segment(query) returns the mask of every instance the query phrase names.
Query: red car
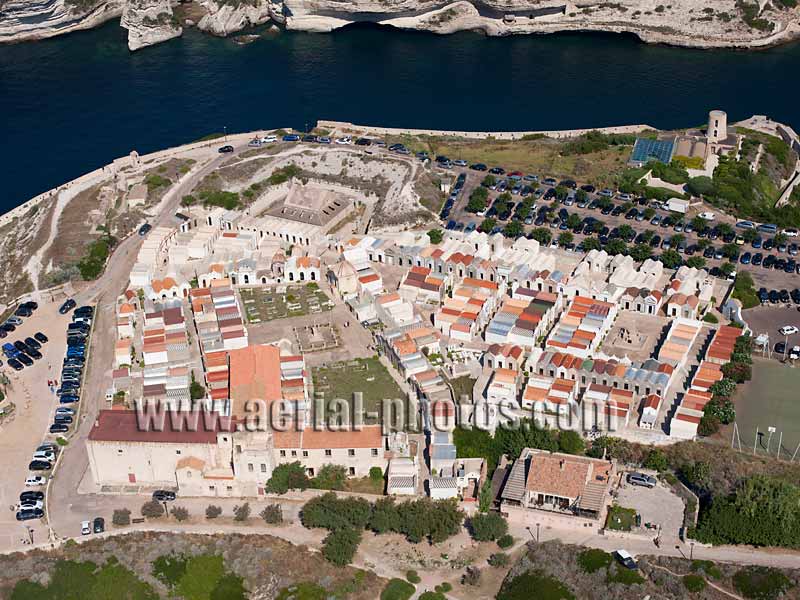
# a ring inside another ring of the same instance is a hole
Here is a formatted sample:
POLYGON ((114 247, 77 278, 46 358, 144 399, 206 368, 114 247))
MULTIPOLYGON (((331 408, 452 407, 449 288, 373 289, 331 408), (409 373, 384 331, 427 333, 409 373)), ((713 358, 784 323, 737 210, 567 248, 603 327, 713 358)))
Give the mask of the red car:
POLYGON ((523 175, 523 173, 519 171, 514 171, 510 173, 508 173, 508 177, 517 177, 521 178, 523 175))

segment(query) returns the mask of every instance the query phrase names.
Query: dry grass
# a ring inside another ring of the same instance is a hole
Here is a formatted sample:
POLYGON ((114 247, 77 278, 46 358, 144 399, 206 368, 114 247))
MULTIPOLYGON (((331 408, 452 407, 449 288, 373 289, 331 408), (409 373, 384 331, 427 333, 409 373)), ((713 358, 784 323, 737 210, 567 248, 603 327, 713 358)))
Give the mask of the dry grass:
POLYGON ((66 204, 59 218, 57 235, 43 257, 42 262, 45 269, 50 265, 57 269, 77 263, 85 253, 86 249, 98 236, 93 230, 94 228, 87 215, 98 206, 98 195, 103 184, 98 184, 79 193, 66 204))
POLYGON ((432 156, 440 154, 453 159, 463 159, 471 163, 482 162, 490 166, 503 166, 507 171, 516 170, 536 174, 541 177, 570 178, 585 182, 590 182, 599 187, 609 186, 615 182, 619 174, 624 170, 632 147, 624 146, 613 146, 603 151, 583 155, 561 156, 563 142, 547 138, 535 140, 471 140, 460 138, 440 138, 404 136, 387 139, 387 144, 401 142, 414 151, 426 149, 432 156))

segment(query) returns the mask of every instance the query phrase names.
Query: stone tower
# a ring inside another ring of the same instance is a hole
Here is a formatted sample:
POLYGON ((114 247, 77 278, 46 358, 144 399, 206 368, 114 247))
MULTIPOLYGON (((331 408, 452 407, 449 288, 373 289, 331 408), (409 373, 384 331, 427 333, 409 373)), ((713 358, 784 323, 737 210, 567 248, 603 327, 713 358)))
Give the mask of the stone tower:
POLYGON ((711 144, 726 140, 728 135, 727 126, 727 115, 724 111, 718 110, 712 110, 709 114, 709 119, 708 123, 707 136, 708 140, 711 144))

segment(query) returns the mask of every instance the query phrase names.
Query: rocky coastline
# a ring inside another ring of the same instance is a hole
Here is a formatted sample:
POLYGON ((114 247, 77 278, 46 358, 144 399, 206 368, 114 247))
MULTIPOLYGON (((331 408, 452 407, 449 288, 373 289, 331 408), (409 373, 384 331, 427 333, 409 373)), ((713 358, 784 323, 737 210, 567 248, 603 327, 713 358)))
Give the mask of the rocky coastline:
POLYGON ((784 43, 800 38, 800 7, 791 7, 792 0, 673 0, 666 6, 658 0, 620 0, 612 3, 595 0, 183 0, 0 0, 0 44, 40 39, 97 26, 110 19, 121 17, 120 25, 128 30, 128 46, 133 51, 180 36, 184 28, 194 26, 213 35, 226 36, 272 21, 294 31, 328 32, 356 22, 370 22, 399 28, 445 34, 468 30, 479 31, 491 36, 587 31, 635 34, 644 42, 696 48, 724 48, 757 49, 784 43))

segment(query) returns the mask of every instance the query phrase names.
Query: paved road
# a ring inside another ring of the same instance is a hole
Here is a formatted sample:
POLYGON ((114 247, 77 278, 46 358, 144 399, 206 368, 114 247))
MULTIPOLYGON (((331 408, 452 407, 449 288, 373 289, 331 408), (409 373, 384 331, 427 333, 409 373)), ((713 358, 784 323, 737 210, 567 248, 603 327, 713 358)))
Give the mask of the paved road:
MULTIPOLYGON (((96 305, 95 320, 82 401, 80 423, 60 457, 57 469, 48 491, 48 517, 55 537, 75 535, 75 523, 89 517, 83 507, 93 501, 77 495, 76 490, 88 467, 88 458, 85 448, 85 442, 99 409, 105 406, 105 391, 110 385, 111 364, 109 357, 113 356, 116 337, 115 326, 115 309, 117 297, 127 288, 130 272, 136 260, 139 248, 144 238, 133 234, 120 243, 109 258, 104 274, 100 278, 77 293, 75 298, 78 305, 92 303, 96 305)), ((193 189, 204 177, 217 168, 226 160, 247 149, 246 144, 238 147, 234 154, 217 155, 215 149, 210 149, 208 159, 204 162, 200 161, 189 175, 173 189, 171 198, 157 218, 151 223, 154 227, 168 224, 173 217, 182 197, 193 189)))

